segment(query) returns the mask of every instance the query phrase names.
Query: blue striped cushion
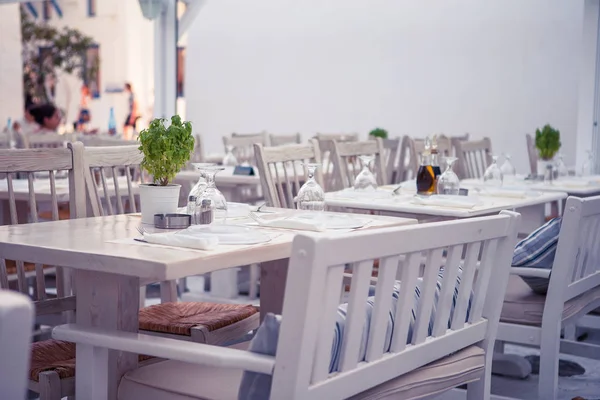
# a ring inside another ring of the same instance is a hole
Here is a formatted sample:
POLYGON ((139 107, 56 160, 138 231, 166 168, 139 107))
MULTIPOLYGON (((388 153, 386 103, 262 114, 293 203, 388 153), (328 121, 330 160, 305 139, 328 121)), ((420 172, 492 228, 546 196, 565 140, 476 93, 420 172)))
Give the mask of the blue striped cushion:
MULTIPOLYGON (((517 244, 513 254, 512 267, 525 267, 547 269, 551 269, 553 264, 557 247, 562 219, 559 217, 551 220, 539 228, 517 244)), ((545 278, 529 277, 521 277, 530 287, 535 292, 541 294, 546 294, 548 289, 549 279, 545 278)))
MULTIPOLYGON (((259 328, 250 345, 249 350, 257 353, 275 356, 279 333, 281 317, 269 313, 259 328)), ((259 400, 269 398, 271 383, 271 376, 252 372, 244 372, 238 396, 238 400, 259 400)), ((334 339, 332 345, 329 372, 338 371, 340 361, 342 340, 344 332, 348 303, 344 303, 338 307, 334 339)), ((384 353, 390 350, 391 340, 395 323, 394 319, 400 290, 401 282, 396 282, 394 287, 392 303, 388 316, 388 323, 384 345, 384 353)), ((367 299, 365 310, 365 319, 359 355, 359 360, 364 361, 366 354, 366 347, 368 340, 370 325, 370 321, 374 304, 374 295, 367 299)), ((411 342, 413 329, 418 308, 418 303, 423 282, 420 277, 416 286, 411 320, 407 340, 407 344, 411 342)), ((429 324, 429 335, 431 335, 435 318, 437 305, 443 278, 443 269, 439 271, 435 294, 435 298, 429 324)), ((459 269, 448 324, 450 328, 459 288, 462 269, 459 269)), ((466 318, 468 319, 472 296, 472 292, 466 318)))

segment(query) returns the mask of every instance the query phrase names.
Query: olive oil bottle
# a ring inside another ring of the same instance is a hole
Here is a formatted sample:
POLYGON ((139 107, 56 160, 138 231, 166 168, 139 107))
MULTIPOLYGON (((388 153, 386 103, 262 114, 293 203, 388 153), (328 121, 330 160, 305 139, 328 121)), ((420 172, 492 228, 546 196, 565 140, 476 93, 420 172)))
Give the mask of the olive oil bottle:
POLYGON ((441 174, 441 170, 439 162, 439 157, 438 148, 437 137, 435 134, 432 138, 431 147, 431 163, 435 179, 434 189, 434 193, 437 193, 437 182, 441 174))
POLYGON ((422 195, 430 195, 435 193, 436 183, 436 177, 432 162, 431 143, 428 136, 425 140, 425 149, 421 158, 421 164, 417 173, 416 180, 417 194, 422 195))

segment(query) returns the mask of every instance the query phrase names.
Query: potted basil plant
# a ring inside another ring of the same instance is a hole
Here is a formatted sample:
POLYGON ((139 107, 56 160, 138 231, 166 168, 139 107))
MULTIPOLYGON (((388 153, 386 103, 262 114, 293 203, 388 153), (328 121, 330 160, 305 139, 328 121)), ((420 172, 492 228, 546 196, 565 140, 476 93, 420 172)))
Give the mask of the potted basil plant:
POLYGON ((194 149, 194 138, 192 134, 192 126, 190 122, 183 122, 180 116, 176 115, 171 118, 170 126, 165 126, 166 119, 158 118, 153 120, 148 128, 141 131, 138 138, 140 145, 139 150, 145 155, 141 165, 153 178, 153 183, 140 185, 140 204, 143 223, 154 224, 154 214, 176 213, 181 185, 170 183, 189 160, 194 149))
POLYGON ((541 130, 537 128, 535 136, 535 145, 539 155, 538 166, 538 174, 544 174, 548 166, 552 167, 552 161, 555 155, 559 150, 561 146, 560 137, 560 132, 548 124, 546 124, 541 130))
POLYGON ((388 132, 384 129, 380 128, 376 128, 369 132, 369 137, 372 138, 376 138, 387 139, 388 137, 388 132))

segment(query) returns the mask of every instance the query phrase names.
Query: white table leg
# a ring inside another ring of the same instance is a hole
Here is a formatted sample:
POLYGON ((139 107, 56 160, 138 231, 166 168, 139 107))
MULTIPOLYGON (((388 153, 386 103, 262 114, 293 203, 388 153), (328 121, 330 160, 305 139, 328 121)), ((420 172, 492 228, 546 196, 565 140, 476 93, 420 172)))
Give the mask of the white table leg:
POLYGON ((529 206, 516 209, 516 213, 517 212, 521 213, 521 225, 519 229, 519 234, 523 234, 527 235, 534 231, 545 223, 545 204, 540 204, 538 205, 529 206))
POLYGON ((217 271, 211 273, 211 287, 210 292, 212 296, 219 298, 225 298, 229 299, 238 297, 239 293, 238 288, 238 279, 237 281, 238 268, 229 268, 217 271))
MULTIPOLYGON (((76 274, 77 302, 77 324, 86 327, 95 327, 112 330, 120 330, 132 332, 138 332, 139 290, 140 283, 139 278, 98 272, 78 270, 76 274)), ((77 345, 76 362, 76 399, 117 399, 117 392, 120 379, 127 371, 137 368, 138 356, 134 354, 108 350, 84 345, 77 345)))
POLYGON ((261 273, 260 309, 260 317, 262 321, 268 312, 276 314, 281 314, 282 310, 289 260, 288 258, 262 263, 260 267, 261 273))

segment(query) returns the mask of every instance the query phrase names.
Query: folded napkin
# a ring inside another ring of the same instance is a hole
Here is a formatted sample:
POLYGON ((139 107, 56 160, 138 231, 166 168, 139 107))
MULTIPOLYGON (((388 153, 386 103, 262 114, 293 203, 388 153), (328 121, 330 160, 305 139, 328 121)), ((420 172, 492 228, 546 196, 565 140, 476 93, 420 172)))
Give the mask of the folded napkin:
POLYGON ((414 196, 411 201, 411 203, 420 205, 431 206, 445 207, 452 208, 458 208, 471 209, 476 206, 481 204, 481 201, 463 196, 436 195, 428 197, 418 196, 414 196))
POLYGON ((219 243, 218 237, 210 235, 187 235, 180 232, 176 233, 153 233, 155 234, 143 233, 144 240, 149 243, 170 246, 177 247, 190 248, 200 250, 211 250, 217 247, 219 243))
POLYGON ((253 219, 261 226, 266 227, 286 229, 301 230, 320 232, 325 231, 326 229, 323 223, 319 222, 307 221, 303 221, 298 219, 290 218, 281 218, 268 220, 263 218, 254 217, 253 219))

